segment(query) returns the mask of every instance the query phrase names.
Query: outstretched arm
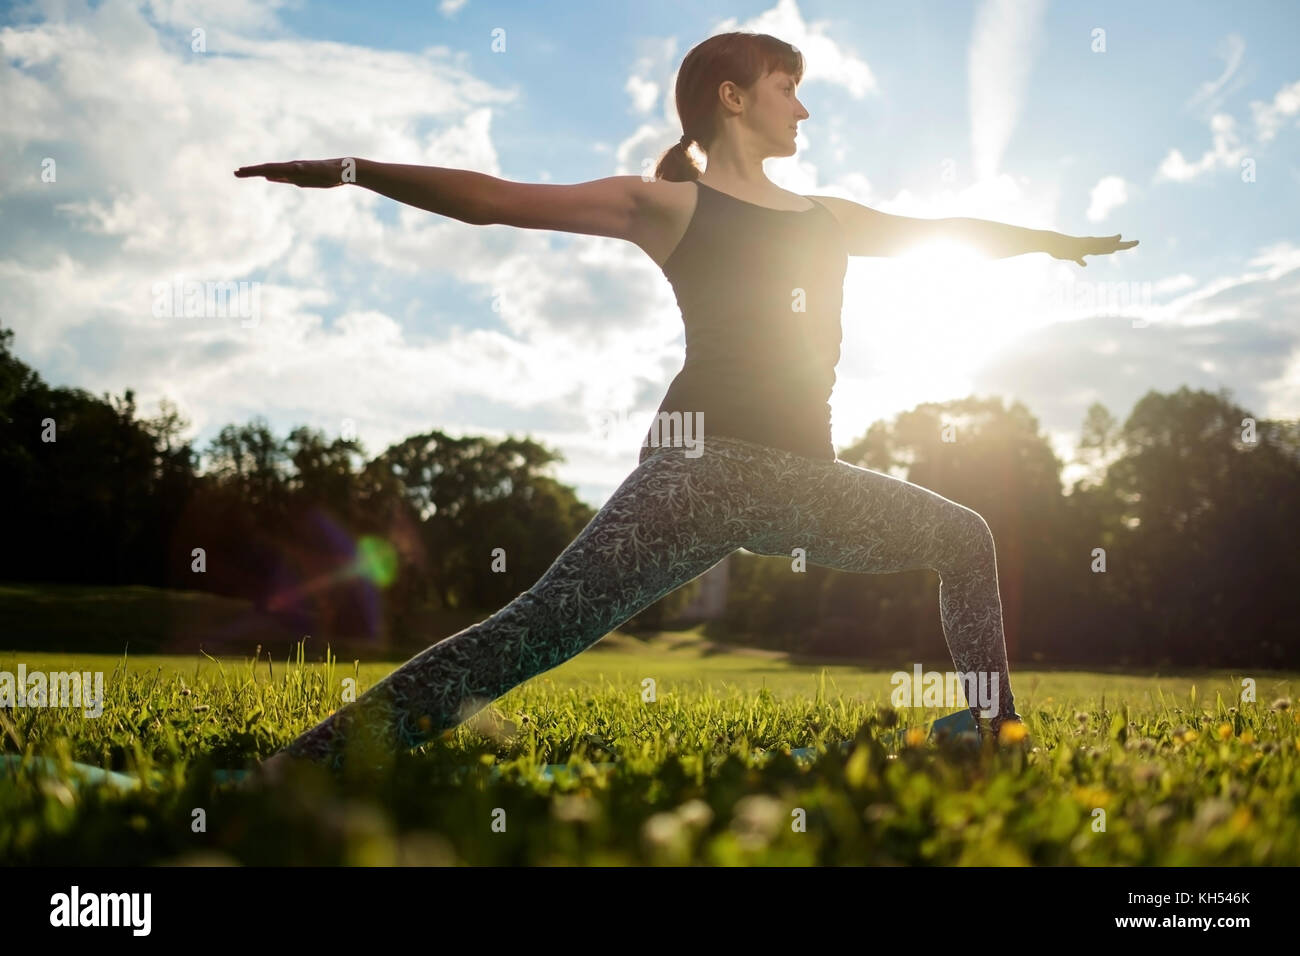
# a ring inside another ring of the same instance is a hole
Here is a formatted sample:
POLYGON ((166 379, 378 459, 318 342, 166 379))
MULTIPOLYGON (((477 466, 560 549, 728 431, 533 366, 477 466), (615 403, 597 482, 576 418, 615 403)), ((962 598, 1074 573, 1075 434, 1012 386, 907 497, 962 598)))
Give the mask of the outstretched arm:
POLYGON ((925 242, 948 239, 960 242, 989 258, 1003 258, 1033 252, 1047 252, 1055 258, 1075 261, 1086 267, 1083 256, 1108 254, 1138 245, 1138 240, 1121 242, 1119 233, 1112 237, 1074 237, 1047 230, 1038 230, 985 220, 969 218, 922 219, 888 214, 846 199, 815 196, 833 212, 843 227, 851 256, 898 256, 925 242))
POLYGON ((1105 255, 1136 246, 1139 240, 1121 241, 1121 234, 1107 237, 1077 237, 1046 230, 1036 230, 998 222, 969 218, 937 219, 935 230, 939 237, 959 240, 989 258, 1003 258, 1031 252, 1045 252, 1058 259, 1074 261, 1085 267, 1084 255, 1105 255))
POLYGON ((640 243, 664 204, 662 194, 638 176, 618 176, 572 185, 533 184, 508 181, 474 171, 443 167, 386 163, 354 158, 339 158, 263 164, 239 168, 233 175, 244 178, 256 176, 309 188, 326 188, 348 184, 359 185, 406 204, 472 224, 501 224, 621 238, 640 243))

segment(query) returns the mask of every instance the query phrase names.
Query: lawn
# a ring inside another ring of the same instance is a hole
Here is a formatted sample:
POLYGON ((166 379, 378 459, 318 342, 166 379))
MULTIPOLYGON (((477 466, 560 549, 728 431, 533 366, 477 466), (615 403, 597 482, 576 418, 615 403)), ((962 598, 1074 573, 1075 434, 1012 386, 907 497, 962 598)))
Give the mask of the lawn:
POLYGON ((29 767, 0 781, 0 863, 135 864, 175 863, 310 864, 657 864, 1295 865, 1300 862, 1300 723, 1290 703, 1295 674, 1255 674, 1257 702, 1241 700, 1242 674, 1210 673, 1145 676, 1013 669, 1014 689, 1030 738, 979 753, 930 741, 920 729, 953 708, 891 708, 890 670, 794 664, 780 655, 709 646, 688 633, 643 642, 615 633, 593 649, 507 693, 477 718, 412 754, 397 754, 381 767, 332 777, 305 767, 273 790, 248 792, 214 784, 211 772, 270 754, 338 706, 343 677, 354 677, 361 692, 400 663, 268 659, 0 652, 0 671, 102 671, 106 698, 98 718, 71 707, 16 707, 0 710, 0 753, 52 756, 64 766, 54 777, 29 767), (129 792, 84 782, 65 761, 76 761, 137 775, 147 784, 129 792), (794 760, 789 750, 817 747, 816 760, 794 760), (568 764, 571 770, 544 774, 547 765, 568 764))

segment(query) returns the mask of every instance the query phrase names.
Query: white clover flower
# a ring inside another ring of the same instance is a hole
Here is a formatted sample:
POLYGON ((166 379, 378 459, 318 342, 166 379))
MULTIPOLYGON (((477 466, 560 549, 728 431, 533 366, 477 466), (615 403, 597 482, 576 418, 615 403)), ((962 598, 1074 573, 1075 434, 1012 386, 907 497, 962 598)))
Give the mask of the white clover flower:
POLYGON ((707 803, 698 798, 692 798, 677 808, 676 814, 684 825, 693 829, 701 829, 707 826, 712 820, 714 815, 712 810, 707 803))
POLYGON ((654 847, 668 847, 679 841, 683 833, 682 821, 675 813, 667 812, 659 812, 648 818, 643 825, 642 835, 646 842, 654 847))

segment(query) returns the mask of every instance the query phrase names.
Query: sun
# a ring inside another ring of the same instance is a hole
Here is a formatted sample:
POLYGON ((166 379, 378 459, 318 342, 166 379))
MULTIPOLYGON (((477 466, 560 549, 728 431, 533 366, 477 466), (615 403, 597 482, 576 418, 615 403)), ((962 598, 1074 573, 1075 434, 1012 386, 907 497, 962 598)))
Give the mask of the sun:
POLYGON ((946 239, 921 242, 897 257, 855 259, 846 280, 844 303, 844 345, 839 396, 833 402, 833 415, 847 434, 865 429, 873 419, 894 409, 962 397, 974 391, 988 362, 1028 329, 1042 322, 1045 309, 1025 308, 1024 283, 1033 264, 997 262, 963 241, 946 239))
POLYGON ((982 258, 969 244, 957 240, 945 239, 938 239, 921 243, 911 248, 898 258, 903 260, 920 261, 937 265, 981 262, 982 258))

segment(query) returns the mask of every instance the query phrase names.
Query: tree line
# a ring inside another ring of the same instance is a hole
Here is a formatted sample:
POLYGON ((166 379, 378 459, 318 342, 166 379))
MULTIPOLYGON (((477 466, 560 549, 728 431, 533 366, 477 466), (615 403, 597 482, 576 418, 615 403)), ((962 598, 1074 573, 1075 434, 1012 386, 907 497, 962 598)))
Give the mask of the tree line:
MULTIPOLYGON (((51 387, 11 352, 12 330, 0 329, 0 485, 9 513, 0 569, 2 581, 98 585, 146 585, 244 598, 265 614, 341 635, 364 631, 387 647, 425 646, 447 635, 420 633, 421 613, 430 608, 493 612, 533 584, 596 513, 571 489, 541 472, 562 456, 527 438, 452 437, 436 430, 414 435, 369 458, 360 442, 301 426, 278 438, 262 419, 224 427, 201 454, 180 437, 188 425, 165 398, 156 417, 139 418, 133 392, 97 398, 81 388, 51 387)), ((1075 459, 1090 473, 1064 489, 1061 460, 1022 403, 975 397, 922 406, 875 424, 838 455, 844 461, 904 478, 979 511, 994 533, 1009 654, 1017 662, 1131 666, 1284 667, 1300 661, 1300 554, 1292 539, 1300 514, 1300 434, 1294 421, 1257 419, 1229 397, 1185 388, 1143 396, 1121 424, 1099 403, 1088 409, 1075 459)), ((942 659, 946 653, 938 611, 938 574, 928 568, 881 576, 839 572, 787 558, 740 553, 731 559, 726 612, 705 628, 714 637, 807 654, 867 658, 942 659)), ((632 630, 669 624, 690 595, 690 585, 664 597, 627 624, 632 630)))

